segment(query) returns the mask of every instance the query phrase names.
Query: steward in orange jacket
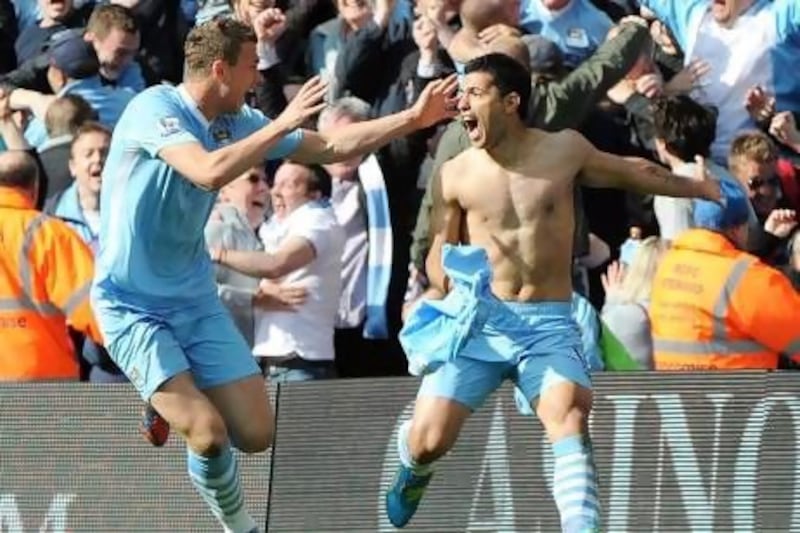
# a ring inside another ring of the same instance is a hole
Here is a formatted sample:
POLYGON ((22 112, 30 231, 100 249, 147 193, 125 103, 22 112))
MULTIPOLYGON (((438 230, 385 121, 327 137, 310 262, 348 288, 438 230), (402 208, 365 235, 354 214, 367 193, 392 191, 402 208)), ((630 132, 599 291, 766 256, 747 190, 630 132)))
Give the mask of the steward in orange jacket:
POLYGON ((34 209, 38 186, 38 173, 35 161, 26 153, 19 151, 0 152, 0 340, 0 381, 56 380, 79 380, 79 364, 67 329, 68 324, 102 344, 102 340, 91 309, 88 298, 94 267, 92 252, 76 233, 60 220, 49 217, 34 209))
POLYGON ((701 200, 694 201, 693 215, 695 228, 681 234, 662 258, 655 277, 651 296, 650 315, 654 345, 654 361, 656 370, 705 370, 776 369, 786 362, 800 363, 800 296, 784 275, 742 250, 747 240, 748 200, 740 188, 723 180, 722 187, 724 206, 701 200))

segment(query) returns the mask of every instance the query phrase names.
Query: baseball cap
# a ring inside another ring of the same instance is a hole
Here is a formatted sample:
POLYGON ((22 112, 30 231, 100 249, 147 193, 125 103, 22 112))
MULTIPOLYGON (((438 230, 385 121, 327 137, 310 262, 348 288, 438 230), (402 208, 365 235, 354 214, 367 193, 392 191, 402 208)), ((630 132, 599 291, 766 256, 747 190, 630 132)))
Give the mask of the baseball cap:
POLYGON ((714 231, 719 231, 739 226, 748 222, 750 209, 748 199, 743 189, 739 184, 727 179, 721 179, 720 184, 722 203, 698 199, 694 200, 693 211, 693 219, 695 227, 708 229, 714 231))
POLYGON ((72 29, 60 32, 54 35, 51 41, 48 55, 51 64, 63 72, 69 79, 80 79, 92 76, 99 72, 99 61, 92 45, 83 38, 83 30, 72 29))
POLYGON ((561 51, 555 43, 544 36, 532 34, 533 35, 525 35, 521 38, 528 48, 530 59, 530 68, 532 72, 539 74, 557 75, 562 68, 563 64, 563 55, 561 51))

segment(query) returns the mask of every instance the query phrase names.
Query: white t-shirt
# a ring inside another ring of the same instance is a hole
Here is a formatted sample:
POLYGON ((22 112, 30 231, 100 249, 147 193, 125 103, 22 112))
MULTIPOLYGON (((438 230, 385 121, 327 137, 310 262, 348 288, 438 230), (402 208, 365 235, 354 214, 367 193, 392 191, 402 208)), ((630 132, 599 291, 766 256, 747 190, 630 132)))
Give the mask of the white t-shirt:
MULTIPOLYGON (((701 58, 712 66, 711 74, 703 77, 704 84, 690 94, 697 101, 717 107, 718 113, 716 137, 711 149, 712 158, 721 165, 726 163, 730 145, 737 133, 754 126, 745 108, 747 90, 755 86, 770 87, 773 77, 771 51, 767 43, 775 43, 777 39, 775 35, 776 29, 775 14, 771 9, 745 11, 736 21, 733 27, 727 28, 715 22, 710 12, 704 13, 696 38, 685 55, 687 64, 692 58, 701 58)), ((786 76, 795 75, 787 71, 786 76)))
POLYGON ((344 231, 338 223, 331 208, 315 202, 310 202, 293 211, 285 220, 278 222, 273 218, 262 227, 260 234, 267 253, 273 253, 289 238, 304 238, 315 248, 316 256, 312 262, 276 281, 301 285, 308 290, 306 301, 292 312, 255 310, 255 340, 253 352, 255 356, 284 356, 294 352, 308 360, 322 361, 334 359, 333 334, 338 311, 341 288, 342 257, 345 239, 344 231))
MULTIPOLYGON (((693 200, 685 198, 676 198, 656 195, 654 199, 654 210, 659 226, 661 239, 672 240, 685 231, 694 227, 693 216, 693 200)), ((747 192, 743 185, 726 169, 708 160, 706 161, 707 169, 716 180, 725 180, 742 188, 746 196, 747 192)), ((673 171, 674 174, 695 180, 696 163, 685 163, 677 166, 673 171)), ((749 204, 749 222, 750 232, 759 231, 759 223, 751 204, 749 204)))
MULTIPOLYGON (((672 240, 685 231, 693 227, 693 200, 686 198, 678 198, 656 195, 654 199, 654 211, 659 227, 661 239, 672 240)), ((672 170, 674 174, 690 179, 694 179, 696 165, 692 163, 684 163, 672 170)))

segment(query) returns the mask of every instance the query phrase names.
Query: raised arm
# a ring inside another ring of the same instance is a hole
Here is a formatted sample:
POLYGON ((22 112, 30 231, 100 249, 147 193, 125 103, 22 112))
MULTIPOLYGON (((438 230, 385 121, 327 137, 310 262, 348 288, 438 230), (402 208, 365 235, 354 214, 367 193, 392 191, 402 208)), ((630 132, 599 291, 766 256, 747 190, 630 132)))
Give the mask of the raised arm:
MULTIPOLYGON (((326 105, 321 102, 328 86, 317 77, 308 81, 280 115, 272 122, 267 121, 260 112, 251 111, 255 132, 241 140, 214 151, 206 151, 195 137, 186 131, 177 117, 182 116, 159 101, 152 110, 142 106, 141 112, 155 121, 150 135, 145 134, 144 146, 150 153, 159 157, 199 187, 209 190, 218 189, 235 179, 248 169, 261 164, 268 158, 279 159, 289 154, 301 139, 301 133, 297 128, 309 118, 319 112, 326 105)), ((155 103, 152 97, 147 103, 155 103)), ((140 131, 146 131, 144 125, 140 131)))
POLYGON ((10 105, 13 110, 24 110, 28 111, 44 122, 47 109, 52 102, 56 99, 56 95, 48 95, 36 91, 25 89, 15 89, 10 94, 10 105))
POLYGON ((604 96, 606 92, 624 77, 631 69, 638 59, 644 46, 652 41, 648 29, 636 23, 624 23, 617 35, 600 46, 596 52, 560 81, 543 84, 544 101, 536 89, 531 95, 532 103, 531 109, 535 112, 534 121, 537 126, 541 125, 549 131, 558 131, 565 128, 577 127, 604 96))
POLYGON ((452 75, 442 80, 437 80, 428 84, 413 107, 397 113, 373 120, 348 125, 326 134, 309 131, 304 131, 303 138, 297 150, 289 156, 291 160, 306 164, 326 164, 350 159, 355 156, 373 152, 394 139, 407 135, 417 130, 426 128, 446 119, 454 117, 456 113, 454 95, 458 84, 456 76, 452 75))
POLYGON ((12 115, 12 109, 10 105, 10 93, 7 92, 0 88, 0 140, 4 140, 7 150, 30 150, 31 148, 19 126, 16 124, 12 115))
POLYGON ((157 153, 158 157, 177 170, 183 176, 202 189, 211 190, 219 189, 235 179, 248 169, 261 163, 266 159, 265 154, 278 144, 278 142, 292 130, 275 121, 243 139, 218 150, 208 151, 195 139, 161 148, 157 153))
POLYGON ((642 158, 621 157, 597 150, 584 138, 578 134, 574 134, 574 147, 582 152, 584 159, 578 180, 584 186, 596 188, 613 188, 622 189, 642 194, 650 194, 673 197, 702 198, 718 202, 721 197, 719 182, 708 173, 702 158, 698 158, 697 173, 696 179, 689 179, 674 174, 660 165, 642 158))
POLYGON ((449 290, 449 282, 442 265, 442 248, 444 244, 458 244, 461 239, 461 230, 464 218, 464 214, 453 186, 453 180, 452 163, 448 162, 443 164, 439 172, 432 177, 434 181, 432 188, 433 199, 430 226, 431 238, 431 244, 426 261, 426 272, 430 285, 445 295, 449 290))

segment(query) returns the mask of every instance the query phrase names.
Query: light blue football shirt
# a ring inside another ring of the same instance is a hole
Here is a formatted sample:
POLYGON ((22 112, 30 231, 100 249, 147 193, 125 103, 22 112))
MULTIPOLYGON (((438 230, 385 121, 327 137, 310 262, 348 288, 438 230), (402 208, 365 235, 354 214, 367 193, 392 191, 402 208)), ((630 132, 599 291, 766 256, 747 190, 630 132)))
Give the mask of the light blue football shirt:
MULTIPOLYGON (((217 197, 217 192, 200 189, 157 156, 165 147, 198 141, 208 152, 245 138, 270 122, 261 112, 244 105, 237 114, 222 115, 209 123, 183 87, 160 85, 147 89, 132 99, 117 124, 104 170, 101 197, 100 249, 97 256, 95 284, 104 298, 112 298, 137 306, 166 308, 202 302, 217 296, 212 266, 205 244, 204 228, 217 197)), ((302 139, 302 130, 295 130, 276 144, 264 159, 283 159, 296 150, 302 139)))
MULTIPOLYGON (((135 95, 135 92, 127 88, 108 86, 104 85, 98 75, 82 79, 70 81, 57 93, 58 97, 71 94, 81 96, 98 115, 100 123, 113 130, 127 105, 135 95)), ((25 129, 24 135, 29 144, 40 149, 49 139, 44 121, 35 116, 25 129)))
POLYGON ((612 20, 588 0, 571 0, 569 4, 560 10, 552 11, 544 7, 540 0, 523 0, 520 4, 520 26, 531 34, 540 34, 554 42, 563 53, 565 65, 573 69, 593 54, 600 45, 605 42, 608 33, 613 26, 612 20))

